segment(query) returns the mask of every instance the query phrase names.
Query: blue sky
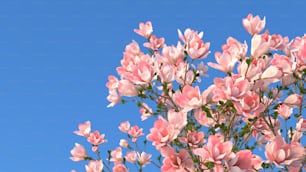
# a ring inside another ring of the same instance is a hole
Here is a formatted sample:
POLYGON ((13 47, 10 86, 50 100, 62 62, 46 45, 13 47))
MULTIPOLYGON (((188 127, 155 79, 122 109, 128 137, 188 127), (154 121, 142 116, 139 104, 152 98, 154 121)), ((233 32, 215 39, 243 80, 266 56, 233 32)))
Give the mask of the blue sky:
MULTIPOLYGON (((151 1, 143 0, 139 1, 95 0, 9 0, 0 2, 0 129, 1 133, 0 150, 0 171, 13 172, 17 171, 28 172, 62 172, 72 169, 83 170, 83 164, 78 164, 69 160, 70 152, 75 142, 86 143, 79 137, 72 133, 80 122, 91 120, 93 129, 97 129, 106 134, 109 143, 104 146, 102 150, 113 149, 118 143, 119 137, 123 136, 117 129, 118 124, 125 120, 130 120, 133 125, 140 121, 138 111, 134 106, 118 106, 110 109, 106 107, 108 103, 106 99, 108 92, 105 86, 108 74, 116 74, 115 68, 119 65, 125 45, 134 40, 143 40, 132 31, 138 27, 138 22, 152 20, 155 34, 160 37, 165 36, 167 44, 177 44, 177 28, 183 30, 188 27, 204 32, 204 40, 211 42, 211 48, 212 52, 219 49, 229 35, 241 41, 249 41, 250 37, 241 25, 241 20, 249 13, 267 17, 266 27, 272 33, 287 35, 291 38, 295 36, 302 36, 306 31, 306 15, 305 10, 306 2, 297 1, 253 0, 214 1, 206 2, 197 0, 191 1, 167 1, 161 0, 151 1)), ((211 61, 215 58, 211 55, 204 62, 211 61)), ((214 76, 215 72, 212 68, 209 75, 214 76)))

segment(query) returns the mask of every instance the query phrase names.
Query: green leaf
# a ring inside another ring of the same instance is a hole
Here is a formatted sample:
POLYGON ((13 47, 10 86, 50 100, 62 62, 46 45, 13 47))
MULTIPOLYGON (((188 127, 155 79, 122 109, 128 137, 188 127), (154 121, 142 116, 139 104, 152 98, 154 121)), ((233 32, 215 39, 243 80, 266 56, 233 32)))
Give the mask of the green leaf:
POLYGON ((302 114, 294 114, 294 117, 299 118, 301 115, 302 114))
POLYGON ((212 169, 214 166, 214 162, 207 162, 203 164, 210 169, 212 169))
POLYGON ((273 93, 270 89, 268 93, 268 98, 272 98, 273 94, 273 93))
POLYGON ((139 101, 137 101, 137 105, 138 107, 142 107, 142 103, 139 101))
POLYGON ((250 59, 246 59, 246 63, 247 63, 249 67, 250 63, 251 65, 252 59, 248 58, 250 59))
POLYGON ((234 146, 232 149, 233 152, 235 152, 239 150, 238 146, 234 146))
POLYGON ((84 160, 93 160, 93 158, 89 157, 85 157, 84 160))

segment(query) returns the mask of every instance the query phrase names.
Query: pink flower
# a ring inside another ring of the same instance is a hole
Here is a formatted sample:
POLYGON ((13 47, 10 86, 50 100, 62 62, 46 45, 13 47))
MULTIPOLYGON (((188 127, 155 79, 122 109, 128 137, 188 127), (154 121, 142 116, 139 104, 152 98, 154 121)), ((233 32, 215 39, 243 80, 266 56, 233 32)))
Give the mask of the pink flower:
POLYGON ((289 52, 286 53, 292 55, 296 58, 296 67, 300 70, 301 70, 305 69, 306 65, 306 34, 303 34, 305 35, 301 38, 302 37, 296 37, 290 44, 289 52))
POLYGON ((263 80, 269 81, 269 83, 272 82, 276 82, 280 80, 283 75, 282 71, 278 68, 275 66, 270 66, 262 73, 261 78, 263 80))
POLYGON ((211 135, 209 136, 207 144, 201 148, 198 148, 193 150, 194 154, 200 157, 201 164, 202 164, 200 168, 202 169, 206 169, 208 167, 204 166, 205 161, 206 162, 213 162, 214 164, 214 170, 217 171, 222 171, 223 168, 221 164, 223 160, 225 160, 232 152, 233 143, 229 141, 224 142, 224 139, 222 135, 218 134, 215 135, 211 135))
POLYGON ((114 162, 116 164, 121 163, 123 159, 122 152, 122 151, 121 147, 117 147, 115 150, 111 151, 111 157, 110 161, 114 162))
POLYGON ((79 130, 73 132, 76 134, 81 136, 88 137, 90 133, 91 129, 91 125, 90 121, 86 121, 85 123, 82 123, 78 125, 79 130))
POLYGON ((183 44, 182 46, 180 42, 179 43, 178 41, 177 46, 164 46, 162 50, 163 61, 167 63, 168 64, 174 64, 172 65, 176 64, 179 59, 183 59, 184 57, 184 49, 183 44))
POLYGON ((71 160, 76 162, 79 161, 83 160, 87 157, 87 153, 84 147, 81 145, 77 143, 75 143, 75 147, 71 150, 72 157, 70 158, 71 160))
POLYGON ((249 91, 240 101, 241 102, 234 102, 234 105, 238 112, 236 113, 240 114, 245 113, 258 112, 262 112, 264 110, 264 106, 260 101, 260 97, 254 92, 249 91))
POLYGON ((117 68, 117 71, 121 78, 125 78, 125 76, 132 72, 133 69, 135 65, 140 59, 140 57, 144 55, 144 53, 140 51, 140 48, 137 42, 135 41, 133 41, 125 47, 125 51, 123 55, 123 59, 121 61, 121 66, 117 68))
POLYGON ((106 136, 103 134, 100 135, 99 131, 95 130, 97 131, 95 131, 92 133, 90 133, 89 138, 88 136, 87 141, 93 145, 92 150, 93 151, 97 151, 98 147, 98 145, 101 145, 99 144, 107 142, 107 140, 103 138, 106 136))
POLYGON ((86 172, 101 172, 103 168, 103 165, 102 160, 92 160, 88 162, 90 163, 89 164, 85 166, 86 172))
MULTIPOLYGON (((209 76, 207 74, 208 66, 205 66, 203 62, 200 62, 197 67, 197 73, 203 76, 209 76)), ((202 79, 198 79, 199 83, 201 80, 202 79)))
POLYGON ((226 51, 222 53, 218 52, 215 53, 215 58, 217 62, 218 63, 214 63, 208 62, 207 65, 215 69, 219 70, 223 72, 228 73, 232 72, 233 69, 235 65, 238 60, 231 52, 226 51))
POLYGON ((292 63, 289 58, 289 57, 282 55, 274 54, 273 58, 271 62, 273 66, 275 66, 281 70, 282 72, 287 74, 292 73, 292 63))
POLYGON ((170 83, 174 81, 175 80, 176 72, 176 67, 173 65, 171 65, 163 64, 158 71, 158 76, 161 78, 162 82, 166 83, 170 83))
POLYGON ((298 94, 292 94, 286 98, 283 103, 291 107, 300 107, 302 103, 302 96, 298 94))
POLYGON ((194 108, 197 108, 201 106, 202 104, 202 100, 199 88, 198 86, 196 87, 195 88, 189 85, 185 85, 182 91, 183 92, 178 91, 174 94, 174 98, 175 102, 187 112, 188 111, 194 108))
POLYGON ((127 67, 128 66, 128 62, 133 59, 130 58, 135 58, 135 57, 143 55, 143 54, 140 50, 140 48, 137 42, 133 40, 132 42, 125 47, 124 57, 121 61, 121 64, 123 67, 127 67))
POLYGON ((127 121, 123 122, 121 122, 118 128, 119 128, 119 130, 125 133, 129 133, 128 132, 130 129, 130 123, 127 121))
POLYGON ((178 28, 178 33, 179 37, 185 44, 189 44, 189 42, 191 42, 195 39, 202 39, 203 35, 203 32, 198 33, 198 32, 189 28, 187 28, 184 32, 184 36, 182 33, 178 28))
POLYGON ((136 65, 135 65, 131 74, 126 76, 127 78, 127 79, 131 80, 134 84, 145 85, 151 82, 153 78, 154 74, 154 70, 151 64, 145 61, 141 61, 136 65))
POLYGON ((215 125, 215 121, 214 117, 207 117, 207 115, 205 111, 201 111, 203 110, 200 108, 198 108, 195 112, 194 116, 197 121, 202 125, 207 127, 211 127, 215 125))
POLYGON ((205 141, 204 134, 203 132, 189 131, 188 131, 186 135, 186 137, 181 137, 179 140, 183 143, 188 144, 190 147, 195 148, 196 148, 202 145, 205 141))
POLYGON ((292 142, 296 141, 299 142, 303 135, 303 131, 304 133, 306 130, 306 119, 304 119, 301 117, 299 117, 297 124, 296 122, 296 127, 294 131, 293 132, 292 138, 292 142))
POLYGON ((246 94, 249 89, 249 83, 247 79, 243 78, 232 79, 234 78, 232 77, 227 77, 226 76, 224 85, 225 83, 226 92, 228 96, 231 100, 238 101, 242 98, 243 98, 245 94, 246 94))
POLYGON ((255 137, 258 141, 258 143, 262 142, 264 143, 268 140, 270 140, 274 138, 274 133, 276 133, 276 135, 280 134, 280 130, 279 132, 280 126, 280 121, 276 119, 269 119, 269 117, 266 117, 266 119, 262 119, 264 118, 257 116, 259 117, 257 121, 255 122, 251 128, 252 129, 252 133, 253 137, 255 137), (265 121, 269 121, 267 120, 271 120, 271 125, 274 127, 271 127, 275 130, 273 132, 268 125, 267 125, 265 121), (258 138, 259 134, 263 135, 261 136, 263 137, 258 138))
POLYGON ((131 97, 136 96, 138 95, 138 91, 133 83, 132 83, 128 80, 120 80, 118 86, 118 90, 120 95, 123 96, 131 97))
POLYGON ((298 172, 305 171, 306 170, 306 166, 304 164, 304 169, 302 170, 303 165, 301 161, 297 161, 297 162, 289 166, 288 169, 289 172, 298 172))
POLYGON ((130 151, 132 152, 127 152, 125 158, 128 162, 132 163, 136 162, 137 156, 136 157, 136 152, 134 151, 130 151))
MULTIPOLYGON (((117 71, 121 78, 126 79, 133 76, 131 76, 135 67, 141 62, 139 61, 146 61, 152 57, 145 56, 143 52, 140 51, 140 48, 137 42, 135 41, 134 41, 126 46, 123 59, 121 61, 121 66, 117 68, 117 71)), ((132 80, 130 79, 129 79, 130 81, 132 80)))
POLYGON ((262 169, 262 163, 264 162, 261 157, 260 157, 257 155, 253 154, 252 157, 252 166, 255 170, 260 171, 258 170, 262 169))
POLYGON ((110 75, 109 77, 108 75, 108 81, 106 85, 106 87, 110 90, 116 90, 118 87, 119 83, 118 79, 114 76, 110 75))
POLYGON ((303 132, 301 132, 297 130, 292 131, 292 133, 289 129, 288 134, 290 137, 292 142, 299 142, 303 135, 303 132))
POLYGON ((175 129, 180 130, 184 128, 186 126, 187 122, 187 113, 181 111, 177 112, 176 113, 174 109, 170 109, 167 114, 167 117, 170 125, 173 125, 175 129))
POLYGON ((254 16, 251 14, 250 13, 247 17, 242 20, 243 25, 247 32, 251 34, 252 35, 257 34, 262 31, 262 30, 265 26, 265 16, 262 21, 259 16, 252 17, 254 16))
POLYGON ((141 136, 143 136, 144 135, 142 131, 143 131, 143 129, 138 127, 136 124, 135 126, 131 127, 129 131, 128 130, 128 134, 132 136, 132 142, 136 142, 138 137, 141 136))
POLYGON ((227 40, 226 44, 222 45, 222 50, 225 51, 235 54, 234 56, 238 59, 244 59, 247 52, 248 47, 246 43, 243 44, 238 41, 232 37, 228 37, 227 40))
POLYGON ((128 141, 124 139, 120 139, 119 145, 124 148, 129 148, 130 145, 129 145, 128 141))
POLYGON ((302 132, 306 132, 306 119, 303 119, 301 116, 298 120, 297 124, 296 125, 296 129, 302 132))
POLYGON ((111 102, 107 107, 112 107, 121 101, 121 97, 120 96, 117 92, 116 90, 110 90, 109 93, 108 97, 107 95, 107 99, 110 103, 111 102))
POLYGON ((159 51, 157 50, 161 48, 165 45, 164 44, 165 39, 163 38, 158 38, 154 35, 152 35, 149 40, 149 42, 144 43, 143 46, 151 49, 155 51, 159 51))
POLYGON ((190 155, 186 149, 181 149, 179 153, 176 152, 173 148, 169 148, 168 152, 165 157, 163 161, 163 166, 161 167, 161 171, 164 172, 194 172, 194 164, 192 159, 190 155))
POLYGON ((184 85, 192 85, 195 76, 193 71, 189 70, 188 71, 184 71, 186 72, 182 74, 181 72, 183 71, 177 71, 176 80, 179 84, 184 85))
POLYGON ((306 68, 306 34, 304 34, 304 35, 301 39, 301 43, 298 49, 299 49, 298 53, 297 54, 297 66, 298 66, 300 70, 302 70, 306 68))
POLYGON ((189 70, 189 66, 188 63, 181 60, 179 60, 176 65, 176 80, 179 84, 184 85, 191 85, 194 78, 194 72, 189 70))
POLYGON ((227 161, 228 169, 229 167, 230 171, 240 171, 255 172, 255 170, 259 170, 262 168, 261 165, 263 162, 263 161, 259 156, 252 154, 253 153, 249 150, 240 150, 240 151, 236 153, 236 155, 233 153, 227 161))
POLYGON ((209 54, 209 51, 210 43, 205 43, 199 38, 197 37, 195 38, 187 44, 187 52, 190 57, 194 60, 204 58, 209 54))
POLYGON ((280 117, 284 118, 282 119, 287 119, 291 116, 293 109, 288 106, 284 104, 280 104, 277 109, 276 111, 279 113, 280 117))
POLYGON ((247 170, 251 170, 252 168, 252 152, 249 150, 242 150, 238 152, 237 151, 236 155, 238 159, 235 165, 236 166, 237 166, 241 169, 247 170))
POLYGON ((160 117, 154 123, 154 127, 150 129, 150 133, 147 135, 147 139, 150 141, 152 141, 152 143, 158 150, 162 147, 167 145, 167 143, 173 141, 177 136, 179 132, 179 131, 174 128, 174 126, 170 125, 169 124, 164 118, 160 117))
POLYGON ((298 161, 302 159, 305 155, 305 151, 303 147, 297 142, 292 142, 291 144, 287 144, 281 136, 276 136, 272 141, 272 142, 266 145, 266 149, 265 154, 267 158, 270 162, 272 162, 278 166, 281 166, 282 164, 286 165, 290 165, 296 161, 298 161))
POLYGON ((285 50, 288 43, 289 39, 288 37, 284 37, 284 38, 280 35, 278 34, 275 34, 271 35, 270 49, 271 48, 273 50, 285 50))
POLYGON ((140 112, 142 121, 144 121, 145 120, 153 114, 153 110, 145 103, 142 103, 142 107, 139 112, 140 112))
POLYGON ((286 74, 288 75, 284 75, 281 79, 281 82, 282 86, 288 86, 294 83, 296 80, 293 75, 294 74, 286 74))
POLYGON ((112 170, 114 171, 112 172, 129 172, 129 171, 124 164, 118 163, 119 164, 115 164, 115 165, 112 170))
POLYGON ((179 37, 186 45, 186 50, 188 54, 193 60, 208 57, 206 56, 210 53, 209 52, 210 43, 205 43, 201 40, 203 36, 203 32, 200 32, 198 35, 198 32, 187 28, 184 33, 184 36, 180 30, 178 30, 179 37))
POLYGON ((144 167, 151 162, 151 156, 153 155, 149 154, 146 154, 148 153, 142 152, 140 155, 137 151, 137 160, 140 165, 140 166, 144 167))
POLYGON ((263 59, 259 58, 260 59, 253 59, 252 63, 251 63, 248 65, 246 61, 242 61, 238 67, 238 71, 241 76, 245 76, 250 82, 254 82, 254 81, 259 79, 262 73, 263 69, 263 67, 264 69, 266 64, 265 61, 263 59))
POLYGON ((148 39, 151 35, 153 31, 152 25, 150 21, 145 22, 147 23, 142 23, 142 21, 139 25, 139 29, 134 29, 134 32, 140 35, 140 36, 144 36, 143 37, 148 39))
POLYGON ((259 35, 254 35, 251 40, 251 54, 253 58, 257 58, 261 56, 265 53, 267 53, 270 48, 270 37, 268 32, 263 33, 265 34, 259 35))
POLYGON ((202 95, 203 104, 212 103, 212 104, 216 104, 220 101, 223 101, 227 99, 226 96, 225 91, 224 93, 224 88, 219 88, 215 85, 212 85, 207 88, 207 89, 203 91, 201 97, 202 95))

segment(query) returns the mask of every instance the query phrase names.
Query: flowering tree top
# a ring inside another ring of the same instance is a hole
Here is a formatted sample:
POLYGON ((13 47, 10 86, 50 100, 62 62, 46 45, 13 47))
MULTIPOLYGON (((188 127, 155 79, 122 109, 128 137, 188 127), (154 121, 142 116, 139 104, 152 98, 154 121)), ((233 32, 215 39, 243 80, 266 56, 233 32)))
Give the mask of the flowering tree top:
POLYGON ((266 19, 250 14, 242 20, 243 28, 251 35, 251 44, 243 43, 229 36, 220 51, 214 53, 215 62, 208 62, 207 66, 224 73, 224 78, 213 78, 213 84, 203 89, 201 82, 208 68, 202 61, 211 54, 209 42, 203 40, 204 33, 187 28, 184 32, 178 29, 178 36, 179 40, 176 45, 166 45, 165 38, 154 35, 151 22, 140 23, 139 28, 134 30, 139 35, 144 37, 146 41, 143 45, 147 49, 147 53, 143 52, 137 42, 133 41, 126 46, 120 66, 116 69, 119 77, 110 75, 106 85, 109 90, 109 95, 107 99, 110 103, 107 107, 112 107, 119 103, 135 103, 139 108, 141 120, 156 118, 148 134, 143 133, 143 129, 137 125, 131 126, 128 120, 123 122, 117 128, 128 137, 121 139, 118 147, 105 154, 99 151, 100 145, 106 142, 105 135, 96 131, 92 132, 89 121, 79 125, 79 129, 75 134, 85 137, 91 145, 91 151, 96 153, 97 158, 90 157, 84 146, 77 143, 71 152, 73 161, 89 160, 85 168, 87 172, 113 171, 117 172, 128 171, 143 171, 145 166, 152 165, 164 172, 241 171, 259 171, 263 169, 274 169, 278 168, 291 171, 300 171, 305 168, 306 156, 305 142, 302 141, 306 131, 306 120, 303 116, 305 107, 306 53, 306 35, 292 39, 278 34, 271 34, 267 31, 263 32, 266 23, 266 19), (149 140, 157 151, 149 154, 144 150, 149 140), (138 143, 144 143, 144 147, 140 147, 138 143))

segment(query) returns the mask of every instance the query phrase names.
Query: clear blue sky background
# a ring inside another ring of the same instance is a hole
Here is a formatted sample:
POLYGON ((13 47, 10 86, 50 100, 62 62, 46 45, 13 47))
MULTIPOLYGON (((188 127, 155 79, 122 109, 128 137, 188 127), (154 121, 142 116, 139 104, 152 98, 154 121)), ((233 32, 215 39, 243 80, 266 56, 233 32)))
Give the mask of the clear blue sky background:
MULTIPOLYGON (((290 37, 303 35, 306 31, 306 1, 244 0, 202 1, 198 0, 188 1, 142 0, 136 1, 120 0, 1 0, 0 5, 0 129, 1 133, 0 148, 0 171, 11 172, 63 172, 72 169, 83 170, 83 164, 78 164, 69 160, 70 152, 75 142, 86 143, 84 140, 72 133, 80 122, 91 120, 93 129, 98 129, 105 134, 110 143, 104 145, 102 150, 113 149, 118 143, 119 137, 123 136, 117 129, 118 124, 124 120, 130 120, 133 125, 139 121, 139 114, 137 108, 126 106, 117 106, 111 109, 106 108, 107 104, 106 98, 108 92, 105 86, 108 74, 116 74, 115 68, 119 65, 125 45, 134 40, 142 40, 139 36, 133 33, 133 29, 138 27, 138 22, 152 20, 156 36, 165 36, 167 44, 177 43, 177 28, 183 30, 188 27, 205 32, 203 40, 211 42, 211 51, 219 50, 228 36, 236 37, 239 41, 249 40, 250 36, 244 30, 240 21, 250 12, 267 18, 267 28, 273 33, 279 33, 290 37)), ((211 54, 204 62, 215 60, 211 54)), ((214 76, 214 70, 210 69, 210 75, 214 76)))

